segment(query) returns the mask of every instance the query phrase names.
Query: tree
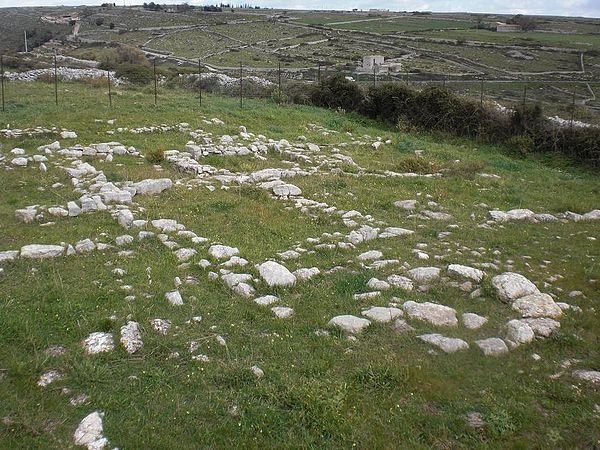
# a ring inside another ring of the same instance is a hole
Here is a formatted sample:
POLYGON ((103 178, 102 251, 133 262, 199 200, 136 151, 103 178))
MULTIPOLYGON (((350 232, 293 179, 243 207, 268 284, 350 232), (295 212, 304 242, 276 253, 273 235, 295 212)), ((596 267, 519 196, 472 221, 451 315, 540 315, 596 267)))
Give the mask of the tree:
POLYGON ((98 17, 97 19, 96 17, 95 24, 98 26, 104 25, 103 24, 105 20, 103 17, 98 17))
POLYGON ((508 21, 509 23, 519 25, 525 31, 531 31, 537 29, 537 24, 532 17, 525 16, 518 14, 508 21))

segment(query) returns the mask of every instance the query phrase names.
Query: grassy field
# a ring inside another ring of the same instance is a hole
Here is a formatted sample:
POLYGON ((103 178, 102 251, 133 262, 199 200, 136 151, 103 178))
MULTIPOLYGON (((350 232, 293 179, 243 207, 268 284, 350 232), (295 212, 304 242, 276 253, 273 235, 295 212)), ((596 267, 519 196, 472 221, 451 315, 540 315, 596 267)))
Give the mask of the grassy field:
POLYGON ((474 41, 487 42, 499 44, 545 46, 586 50, 596 49, 600 47, 600 36, 596 35, 571 35, 560 33, 529 32, 525 33, 499 33, 492 31, 476 29, 470 30, 450 30, 438 31, 418 32, 417 34, 425 36, 437 38, 474 41))
MULTIPOLYGON (((238 133, 241 124, 250 132, 296 143, 299 135, 321 146, 321 156, 330 157, 335 146, 367 172, 359 177, 322 168, 318 174, 290 179, 307 197, 347 210, 354 209, 390 224, 416 230, 413 236, 360 243, 356 249, 308 252, 284 263, 292 270, 300 267, 345 268, 290 287, 271 289, 257 282, 257 295, 275 293, 296 312, 290 319, 276 319, 269 309, 237 296, 195 264, 207 251, 201 244, 190 268, 180 267, 172 252, 153 237, 130 245, 133 256, 118 255, 115 249, 42 261, 22 260, 2 264, 5 274, 0 280, 0 387, 0 448, 73 448, 72 435, 80 420, 95 409, 104 413, 104 435, 118 448, 548 448, 589 448, 600 444, 598 429, 599 388, 571 376, 572 368, 600 369, 597 312, 600 246, 598 221, 535 224, 521 221, 487 229, 476 226, 485 220, 488 208, 529 208, 537 212, 588 211, 600 205, 599 176, 554 156, 521 158, 504 149, 478 143, 398 130, 349 114, 308 107, 278 106, 269 101, 247 100, 242 110, 235 99, 204 95, 202 108, 190 92, 161 89, 157 108, 148 89, 119 87, 110 110, 103 90, 78 83, 60 84, 60 104, 56 108, 49 85, 9 83, 3 122, 15 127, 58 126, 77 132, 81 145, 115 140, 146 153, 157 148, 182 150, 191 137, 185 132, 105 134, 114 128, 186 123, 219 136, 238 133), (389 290, 376 299, 358 300, 352 294, 365 291, 368 279, 403 272, 401 266, 365 270, 354 257, 371 248, 416 267, 421 265, 472 264, 495 261, 499 269, 486 269, 489 277, 511 267, 563 301, 582 307, 584 312, 565 312, 560 332, 495 358, 483 356, 472 340, 500 334, 504 323, 515 314, 485 286, 484 298, 476 301, 447 283, 434 283, 428 292, 389 290), (399 333, 388 324, 374 324, 354 341, 335 331, 328 337, 315 334, 335 314, 356 314, 366 307, 409 300, 432 301, 490 317, 481 330, 439 328, 411 319, 415 332, 399 333), (118 342, 119 327, 131 319, 140 323, 145 347, 131 356, 117 342, 114 352, 86 356, 80 341, 94 331, 112 332, 118 342), (436 202, 453 217, 452 222, 422 221, 393 206, 395 200, 412 198, 436 202), (414 335, 435 330, 471 342, 470 350, 447 355, 416 339, 414 335), (199 284, 182 284, 183 307, 170 306, 164 298, 175 277, 195 276, 199 284), (391 178, 367 175, 384 171, 422 170, 424 161, 428 171, 441 171, 442 177, 391 178), (348 134, 392 141, 376 151, 369 145, 339 146, 349 140, 348 134), (64 371, 65 377, 44 388, 36 386, 37 378, 50 367, 64 371), (148 320, 161 317, 174 324, 165 337, 153 331, 148 320), (187 347, 194 340, 211 361, 207 363, 193 361, 187 347), (465 418, 468 413, 480 412, 484 425, 472 428, 465 418), (90 396, 87 404, 71 406, 69 398, 82 392, 90 396), (60 343, 68 352, 52 357, 46 349, 60 343), (419 260, 413 251, 418 246, 432 256, 429 261, 419 260), (127 270, 120 283, 110 271, 118 266, 127 270), (225 125, 206 125, 202 117, 223 119, 225 125), (258 380, 249 369, 259 365, 266 375, 258 380), (582 290, 584 297, 566 297, 570 290, 582 290), (422 164, 415 160, 415 150, 423 151, 422 164), (481 178, 480 172, 497 174, 499 178, 481 178), (193 316, 203 316, 200 323, 188 322, 193 316), (310 123, 331 131, 326 136, 310 123), (446 238, 437 237, 440 231, 452 231, 446 238), (544 285, 553 274, 563 276, 544 285), (95 121, 116 119, 115 125, 95 121)), ((139 218, 172 218, 213 242, 235 245, 251 264, 245 271, 256 275, 253 265, 323 232, 350 231, 335 215, 305 213, 253 186, 236 186, 211 192, 163 161, 160 171, 141 158, 116 155, 112 162, 83 157, 114 182, 169 177, 176 185, 158 196, 135 196, 139 218)), ((125 231, 105 212, 53 219, 56 225, 23 224, 15 219, 14 210, 33 204, 62 204, 77 197, 57 156, 43 175, 34 167, 0 170, 0 252, 31 243, 75 242, 85 238, 110 243, 125 231)), ((241 174, 269 167, 292 167, 285 154, 269 151, 264 161, 247 156, 211 156, 203 162, 241 174)), ((18 146, 33 154, 37 146, 55 141, 55 136, 0 140, 3 155, 18 146)), ((297 161, 300 167, 308 169, 312 163, 297 161)))
POLYGON ((400 17, 391 19, 356 20, 354 21, 350 20, 338 23, 334 22, 325 25, 338 29, 384 33, 411 32, 433 30, 442 30, 465 29, 473 28, 476 24, 472 22, 458 20, 426 19, 407 17, 400 17))

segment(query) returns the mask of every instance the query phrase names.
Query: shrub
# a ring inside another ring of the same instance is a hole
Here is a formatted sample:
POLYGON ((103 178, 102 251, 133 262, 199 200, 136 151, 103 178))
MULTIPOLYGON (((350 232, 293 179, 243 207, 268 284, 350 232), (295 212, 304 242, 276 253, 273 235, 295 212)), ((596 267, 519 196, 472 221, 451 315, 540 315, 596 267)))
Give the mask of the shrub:
POLYGON ((144 53, 140 50, 134 47, 126 45, 120 45, 117 49, 117 61, 120 63, 150 66, 149 62, 144 53))
POLYGON ((160 149, 155 149, 147 152, 145 158, 149 163, 154 164, 161 164, 164 160, 164 150, 160 149))
POLYGON ((154 80, 153 71, 149 67, 141 65, 127 64, 123 64, 118 67, 115 73, 117 77, 124 78, 130 82, 134 84, 144 85, 148 84, 154 80))
POLYGON ((410 110, 414 109, 415 93, 414 89, 409 88, 407 85, 394 83, 387 83, 382 85, 369 87, 362 109, 363 114, 371 118, 377 119, 394 124, 398 122, 401 116, 406 115, 410 110))
POLYGON ((361 88, 355 82, 348 80, 342 75, 335 75, 321 82, 319 86, 311 92, 311 100, 314 105, 330 108, 340 108, 347 111, 358 111, 361 107, 364 100, 364 94, 361 88))
POLYGON ((509 138, 507 144, 512 148, 518 151, 520 154, 525 155, 530 153, 535 149, 535 144, 533 140, 530 136, 526 135, 516 135, 509 138))

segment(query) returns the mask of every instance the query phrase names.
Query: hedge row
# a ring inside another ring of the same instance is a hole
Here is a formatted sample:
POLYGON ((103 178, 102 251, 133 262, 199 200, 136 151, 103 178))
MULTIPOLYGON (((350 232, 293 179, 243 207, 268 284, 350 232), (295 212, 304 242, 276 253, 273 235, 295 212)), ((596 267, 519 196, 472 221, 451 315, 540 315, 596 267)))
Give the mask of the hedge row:
POLYGON ((312 85, 306 93, 306 85, 302 102, 319 106, 357 112, 368 117, 396 125, 404 124, 423 129, 438 131, 455 135, 473 137, 488 143, 500 143, 514 147, 523 153, 536 152, 558 152, 595 167, 600 167, 600 128, 589 127, 559 126, 546 118, 540 105, 524 105, 511 112, 498 111, 494 106, 461 96, 441 87, 427 87, 419 91, 404 84, 388 83, 363 89, 356 83, 341 76, 333 76, 316 85, 312 85))

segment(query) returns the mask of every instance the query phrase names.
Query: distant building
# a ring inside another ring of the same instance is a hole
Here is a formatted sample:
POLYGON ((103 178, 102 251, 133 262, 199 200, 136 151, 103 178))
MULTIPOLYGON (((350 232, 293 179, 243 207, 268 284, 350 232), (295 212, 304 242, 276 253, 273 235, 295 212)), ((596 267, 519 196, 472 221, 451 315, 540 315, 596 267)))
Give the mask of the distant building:
POLYGON ((364 56, 363 59, 363 69, 366 70, 372 70, 374 66, 380 66, 384 65, 384 61, 385 59, 383 56, 379 55, 371 55, 369 56, 364 56))
POLYGON ((496 25, 496 31, 499 32, 522 32, 523 30, 521 26, 522 25, 514 24, 509 24, 501 22, 497 22, 496 25))
POLYGON ((390 60, 386 62, 384 56, 378 55, 363 56, 362 67, 356 68, 360 72, 366 72, 371 73, 374 71, 379 74, 391 72, 396 72, 400 71, 402 66, 400 62, 396 60, 390 60))

